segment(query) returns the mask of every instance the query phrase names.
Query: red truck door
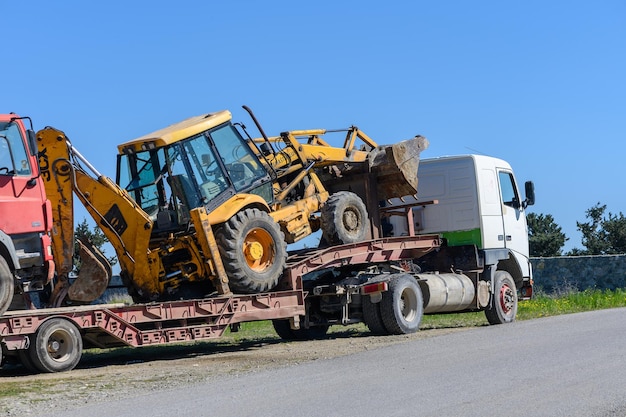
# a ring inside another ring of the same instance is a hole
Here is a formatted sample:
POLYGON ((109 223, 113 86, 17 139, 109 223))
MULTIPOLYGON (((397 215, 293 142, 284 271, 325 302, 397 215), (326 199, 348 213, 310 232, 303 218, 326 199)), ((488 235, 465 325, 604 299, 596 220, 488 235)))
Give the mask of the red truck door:
POLYGON ((9 235, 46 231, 46 199, 41 178, 38 178, 37 159, 29 151, 25 143, 26 133, 22 124, 17 121, 0 120, 0 230, 9 235))

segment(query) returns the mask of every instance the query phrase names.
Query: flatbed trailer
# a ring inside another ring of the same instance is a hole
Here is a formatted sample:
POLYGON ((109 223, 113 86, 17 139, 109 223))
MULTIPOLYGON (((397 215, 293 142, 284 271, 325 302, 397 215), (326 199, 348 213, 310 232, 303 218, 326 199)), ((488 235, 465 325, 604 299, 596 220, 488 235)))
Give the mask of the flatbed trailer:
MULTIPOLYGON (((381 238, 357 243, 292 253, 278 287, 272 292, 250 295, 219 295, 202 299, 140 304, 106 304, 6 312, 0 319, 0 340, 3 362, 8 358, 17 359, 32 372, 61 372, 73 369, 80 360, 83 348, 107 348, 125 346, 135 347, 220 338, 229 326, 233 328, 244 322, 273 319, 278 334, 285 338, 309 338, 324 333, 331 324, 348 324, 362 321, 373 314, 362 313, 362 298, 368 298, 368 306, 381 299, 394 275, 410 273, 414 261, 440 248, 441 241, 438 235, 381 238), (336 315, 332 308, 324 307, 324 317, 318 314, 321 299, 332 299, 330 304, 339 307, 336 315)), ((375 331, 380 332, 375 323, 366 323, 375 331)), ((421 320, 421 299, 418 314, 421 320)))

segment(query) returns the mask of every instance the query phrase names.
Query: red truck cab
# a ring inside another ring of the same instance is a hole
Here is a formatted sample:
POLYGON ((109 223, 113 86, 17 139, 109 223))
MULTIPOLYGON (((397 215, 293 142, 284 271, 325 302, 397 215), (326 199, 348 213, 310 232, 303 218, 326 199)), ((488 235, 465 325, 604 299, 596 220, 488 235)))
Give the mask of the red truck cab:
MULTIPOLYGON (((41 291, 50 281, 54 272, 54 265, 51 248, 50 232, 52 225, 52 212, 50 203, 46 196, 43 181, 40 172, 35 135, 32 127, 28 130, 24 124, 25 118, 12 114, 0 114, 0 315, 9 308, 15 294, 21 294, 33 291, 41 291)), ((44 155, 41 160, 48 163, 44 155)))

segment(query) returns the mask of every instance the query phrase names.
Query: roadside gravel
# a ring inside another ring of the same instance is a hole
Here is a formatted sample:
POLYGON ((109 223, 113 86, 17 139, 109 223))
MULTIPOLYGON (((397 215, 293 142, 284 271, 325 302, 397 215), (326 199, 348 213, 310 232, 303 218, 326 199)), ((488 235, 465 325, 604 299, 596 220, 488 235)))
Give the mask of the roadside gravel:
POLYGON ((314 341, 288 342, 273 337, 235 342, 226 338, 215 341, 181 345, 134 349, 128 348, 105 351, 87 351, 78 367, 74 371, 58 374, 29 375, 20 365, 6 365, 0 371, 0 415, 9 417, 18 416, 37 416, 78 407, 87 403, 102 403, 110 401, 124 401, 140 395, 226 377, 241 377, 249 373, 273 367, 293 366, 304 362, 340 356, 422 338, 434 337, 468 329, 461 328, 426 330, 410 335, 394 336, 372 336, 367 331, 359 332, 346 327, 346 330, 330 334, 328 338, 314 341))

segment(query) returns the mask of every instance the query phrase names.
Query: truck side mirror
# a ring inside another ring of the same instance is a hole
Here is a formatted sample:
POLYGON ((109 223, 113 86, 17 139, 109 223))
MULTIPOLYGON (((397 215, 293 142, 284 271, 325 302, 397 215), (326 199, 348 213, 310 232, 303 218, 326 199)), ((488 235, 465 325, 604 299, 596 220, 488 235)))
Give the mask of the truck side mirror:
POLYGON ((526 199, 525 199, 523 204, 524 208, 528 206, 534 205, 535 201, 535 197, 534 184, 532 181, 528 181, 526 182, 525 183, 525 191, 526 199))

